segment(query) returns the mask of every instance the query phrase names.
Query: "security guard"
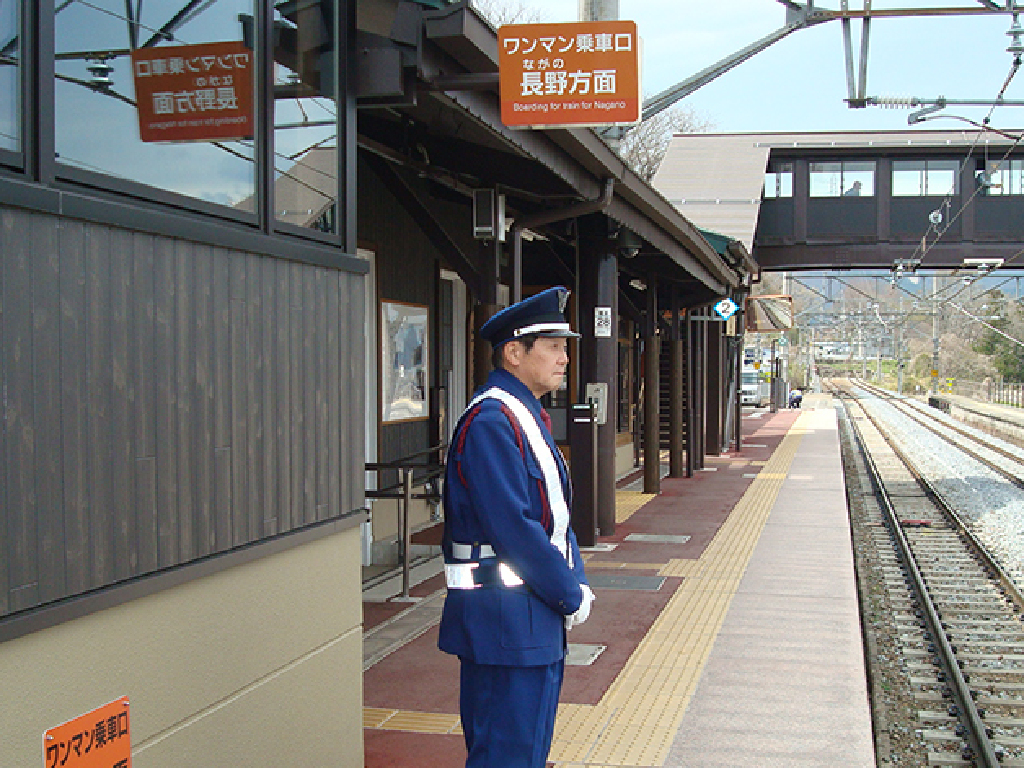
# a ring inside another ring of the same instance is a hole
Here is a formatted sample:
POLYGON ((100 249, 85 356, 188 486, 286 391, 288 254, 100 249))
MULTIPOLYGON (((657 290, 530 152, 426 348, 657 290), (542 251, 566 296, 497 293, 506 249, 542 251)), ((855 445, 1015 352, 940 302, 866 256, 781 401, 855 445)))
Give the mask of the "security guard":
POLYGON ((567 363, 567 338, 577 337, 563 316, 568 289, 554 287, 502 310, 485 323, 479 334, 493 345, 495 368, 458 421, 449 450, 444 491, 445 527, 443 549, 448 590, 440 628, 439 648, 461 658, 460 711, 468 754, 466 768, 544 768, 550 747, 563 673, 567 629, 587 619, 594 596, 586 580, 576 538, 569 525, 571 490, 566 464, 551 435, 549 417, 537 399, 561 386, 567 363))

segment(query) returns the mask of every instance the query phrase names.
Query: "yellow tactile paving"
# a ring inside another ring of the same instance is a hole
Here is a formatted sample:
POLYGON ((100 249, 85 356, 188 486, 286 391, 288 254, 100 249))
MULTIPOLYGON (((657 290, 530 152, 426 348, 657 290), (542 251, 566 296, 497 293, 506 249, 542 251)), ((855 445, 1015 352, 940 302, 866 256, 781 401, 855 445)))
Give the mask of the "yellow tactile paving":
POLYGON ((792 429, 769 460, 699 559, 694 561, 674 560, 662 568, 661 575, 680 575, 686 577, 600 702, 594 707, 576 706, 568 717, 558 718, 550 760, 563 768, 607 766, 654 766, 663 765, 730 603, 797 450, 803 431, 792 429))
POLYGON ((648 494, 640 492, 630 491, 618 491, 616 494, 616 523, 618 524, 626 521, 639 509, 651 500, 656 497, 656 494, 648 494))
POLYGON ((382 725, 397 712, 397 710, 368 707, 363 707, 363 728, 378 728, 382 725))
POLYGON ((459 715, 440 713, 431 713, 364 707, 363 714, 363 728, 386 730, 407 731, 418 733, 441 734, 461 733, 459 715))
MULTIPOLYGON (((597 705, 560 704, 549 761, 562 768, 619 768, 623 766, 659 766, 663 765, 728 609, 805 431, 799 428, 802 414, 704 551, 698 560, 673 560, 666 564, 607 564, 619 568, 658 569, 660 575, 686 577, 597 705)), ((364 727, 430 733, 461 733, 457 715, 410 712, 366 707, 364 711, 364 727)), ((616 493, 617 522, 622 522, 654 496, 632 492, 616 493)), ((590 563, 588 567, 606 567, 603 563, 590 563)))

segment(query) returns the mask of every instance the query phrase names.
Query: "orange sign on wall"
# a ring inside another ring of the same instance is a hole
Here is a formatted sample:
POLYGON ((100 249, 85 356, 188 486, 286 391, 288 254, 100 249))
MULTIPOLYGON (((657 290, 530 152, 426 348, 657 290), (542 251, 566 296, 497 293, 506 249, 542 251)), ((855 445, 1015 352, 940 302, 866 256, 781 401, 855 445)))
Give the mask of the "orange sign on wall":
POLYGON ((106 705, 46 731, 43 735, 43 748, 44 768, 131 768, 131 748, 129 708, 128 698, 124 696, 106 705))
POLYGON ((253 136, 252 75, 253 53, 239 41, 181 46, 152 47, 133 50, 131 54, 141 141, 146 142, 188 142, 248 138, 253 136))
POLYGON ((502 123, 511 127, 557 127, 630 125, 639 122, 641 114, 639 38, 635 21, 609 21, 549 24, 504 25, 499 30, 499 73, 502 123))

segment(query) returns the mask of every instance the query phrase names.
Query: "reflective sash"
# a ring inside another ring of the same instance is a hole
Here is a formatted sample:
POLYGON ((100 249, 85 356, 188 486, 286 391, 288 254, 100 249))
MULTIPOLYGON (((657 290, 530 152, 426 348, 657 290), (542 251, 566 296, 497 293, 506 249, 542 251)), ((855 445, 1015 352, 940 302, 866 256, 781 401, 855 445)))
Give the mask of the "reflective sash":
POLYGON ((516 417, 526 436, 530 449, 541 468, 553 519, 553 530, 550 537, 551 544, 572 564, 566 537, 570 517, 555 457, 550 446, 544 438, 539 424, 530 409, 512 394, 498 387, 492 387, 474 398, 467 407, 467 411, 483 400, 490 398, 497 399, 508 407, 516 417))

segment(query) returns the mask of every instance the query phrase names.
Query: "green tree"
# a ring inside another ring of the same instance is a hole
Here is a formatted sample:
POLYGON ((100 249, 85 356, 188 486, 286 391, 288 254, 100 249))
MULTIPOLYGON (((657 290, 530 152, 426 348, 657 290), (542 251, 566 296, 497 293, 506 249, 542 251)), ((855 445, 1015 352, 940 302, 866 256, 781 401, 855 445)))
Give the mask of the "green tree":
POLYGON ((1024 333, 1024 309, 1020 302, 1013 302, 999 295, 992 297, 989 307, 997 313, 989 322, 997 331, 987 327, 975 347, 976 351, 990 357, 993 365, 997 371, 1007 382, 1024 382, 1024 345, 1020 340, 1024 333))

